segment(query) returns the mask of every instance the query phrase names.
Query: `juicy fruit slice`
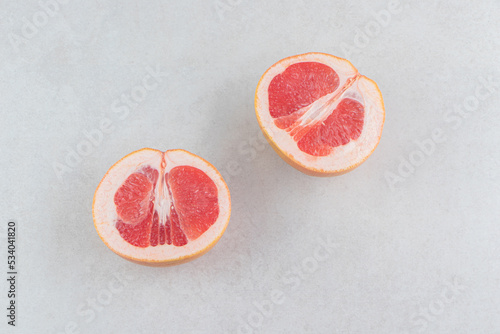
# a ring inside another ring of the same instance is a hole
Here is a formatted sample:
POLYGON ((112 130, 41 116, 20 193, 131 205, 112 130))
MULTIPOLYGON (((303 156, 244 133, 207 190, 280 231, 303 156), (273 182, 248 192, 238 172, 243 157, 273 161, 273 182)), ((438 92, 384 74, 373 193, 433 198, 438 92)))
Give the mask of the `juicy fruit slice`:
POLYGON ((325 176, 342 174, 358 166, 371 154, 379 142, 382 131, 385 115, 382 97, 377 85, 371 80, 363 76, 346 60, 322 53, 310 53, 283 59, 267 70, 260 80, 256 90, 255 105, 258 122, 265 136, 273 147, 283 159, 296 168, 310 175, 325 176))
POLYGON ((269 112, 273 118, 289 115, 311 104, 323 96, 333 92, 339 86, 339 78, 336 72, 329 66, 316 62, 302 62, 290 65, 284 72, 274 77, 269 86, 269 112))
POLYGON ((348 144, 352 140, 358 139, 362 131, 364 120, 364 108, 362 104, 355 100, 347 98, 344 98, 326 119, 321 123, 314 126, 298 140, 297 145, 302 151, 314 156, 327 156, 332 152, 332 148, 348 144))
MULTIPOLYGON (((215 183, 203 172, 197 168, 189 166, 178 166, 173 168, 165 175, 164 180, 170 196, 176 203, 171 203, 169 213, 165 216, 159 216, 158 211, 154 206, 154 191, 158 177, 158 172, 153 170, 151 179, 147 177, 142 170, 131 174, 120 187, 115 194, 114 199, 118 216, 118 220, 116 226, 124 240, 135 246, 143 247, 169 244, 176 246, 182 246, 188 243, 188 240, 195 240, 216 222, 219 213, 218 200, 217 196, 218 192, 215 183)), ((147 170, 152 170, 148 165, 147 170)))
POLYGON ((189 239, 196 239, 208 229, 216 220, 219 214, 219 210, 216 185, 208 176, 199 169, 187 166, 181 166, 173 169, 169 174, 169 181, 172 195, 176 200, 177 211, 180 218, 179 220, 181 228, 189 239))
POLYGON ((97 188, 94 198, 93 210, 95 226, 101 238, 109 248, 119 255, 132 261, 148 265, 172 265, 192 259, 209 250, 218 240, 226 228, 230 214, 230 197, 226 184, 215 168, 204 160, 186 151, 180 150, 172 150, 165 152, 149 149, 143 149, 130 154, 115 164, 107 173, 97 188))

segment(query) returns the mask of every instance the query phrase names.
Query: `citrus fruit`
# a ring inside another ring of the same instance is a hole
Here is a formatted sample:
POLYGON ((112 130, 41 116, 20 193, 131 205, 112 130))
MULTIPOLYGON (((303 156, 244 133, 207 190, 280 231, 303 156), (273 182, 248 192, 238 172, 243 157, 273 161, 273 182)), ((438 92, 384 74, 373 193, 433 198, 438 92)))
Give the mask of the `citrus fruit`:
POLYGON ((205 253, 219 240, 226 228, 230 215, 230 195, 226 184, 220 174, 211 164, 199 157, 184 150, 169 150, 165 152, 146 148, 127 155, 112 166, 102 179, 95 192, 93 204, 93 215, 95 227, 102 240, 112 251, 128 260, 142 264, 156 266, 173 265, 188 261, 205 253))
POLYGON ((342 174, 360 165, 375 149, 380 139, 385 117, 385 113, 382 95, 375 82, 360 74, 352 64, 347 60, 323 53, 308 53, 283 59, 269 68, 261 78, 256 89, 255 106, 258 122, 266 138, 278 154, 292 166, 309 175, 326 176, 342 174))

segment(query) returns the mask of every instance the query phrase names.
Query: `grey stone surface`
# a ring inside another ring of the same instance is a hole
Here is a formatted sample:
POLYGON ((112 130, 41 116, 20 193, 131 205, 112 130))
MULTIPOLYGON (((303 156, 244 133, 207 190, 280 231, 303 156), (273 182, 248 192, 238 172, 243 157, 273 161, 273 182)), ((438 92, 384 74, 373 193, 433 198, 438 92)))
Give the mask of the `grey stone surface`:
MULTIPOLYGON (((61 1, 2 1, 0 13, 0 131, 2 185, 0 195, 2 273, 6 272, 6 221, 15 220, 18 226, 18 317, 15 331, 6 325, 5 314, 0 327, 2 333, 327 333, 344 334, 471 333, 500 334, 500 183, 499 171, 500 42, 500 1, 260 1, 236 0, 182 1, 61 1), (94 230, 91 209, 94 190, 107 169, 125 154, 145 146, 160 149, 184 148, 212 162, 224 174, 232 194, 233 214, 225 235, 211 252, 190 263, 170 268, 149 268, 126 262, 107 249, 94 230), (386 121, 380 145, 369 159, 355 171, 336 178, 317 179, 304 175, 285 164, 267 144, 261 145, 253 104, 254 92, 260 76, 271 65, 286 56, 312 51, 325 52, 350 59, 359 71, 377 82, 385 99, 386 121), (151 71, 158 77, 144 96, 143 81, 151 71), (138 102, 127 108, 122 99, 133 94, 138 102)), ((0 279, 2 310, 7 306, 6 279, 0 279)))

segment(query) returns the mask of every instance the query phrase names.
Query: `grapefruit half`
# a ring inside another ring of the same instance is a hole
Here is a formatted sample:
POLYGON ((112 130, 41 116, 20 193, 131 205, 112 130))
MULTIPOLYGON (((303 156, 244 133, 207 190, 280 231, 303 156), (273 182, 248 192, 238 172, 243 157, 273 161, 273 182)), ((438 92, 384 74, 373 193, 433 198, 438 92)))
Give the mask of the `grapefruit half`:
POLYGON ((127 155, 112 166, 102 179, 95 192, 93 204, 93 216, 95 227, 102 241, 115 253, 128 260, 145 265, 158 266, 175 265, 195 258, 203 254, 215 245, 226 229, 230 216, 230 194, 226 184, 218 171, 209 163, 203 159, 184 150, 171 150, 164 152, 157 150, 146 148, 127 155))
POLYGON ((261 78, 256 89, 255 102, 256 115, 260 126, 269 143, 282 158, 292 166, 309 175, 320 176, 338 175, 354 169, 367 159, 377 146, 380 139, 385 118, 385 111, 381 92, 375 82, 360 74, 354 66, 347 60, 323 53, 308 53, 283 59, 269 68, 261 78))

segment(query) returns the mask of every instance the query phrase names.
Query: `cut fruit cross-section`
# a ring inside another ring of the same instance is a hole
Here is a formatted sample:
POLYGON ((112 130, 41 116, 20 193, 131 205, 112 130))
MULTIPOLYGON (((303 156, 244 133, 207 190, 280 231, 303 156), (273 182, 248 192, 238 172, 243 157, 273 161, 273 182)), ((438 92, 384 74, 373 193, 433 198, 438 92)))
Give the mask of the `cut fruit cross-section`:
POLYGON ((257 87, 255 99, 255 106, 258 122, 266 138, 279 155, 292 166, 309 175, 322 176, 338 175, 351 170, 360 165, 374 151, 380 139, 385 118, 385 113, 382 96, 375 82, 358 73, 349 61, 331 55, 320 53, 308 53, 283 59, 269 68, 261 78, 257 87))
POLYGON ((228 223, 230 215, 230 198, 229 191, 223 179, 213 166, 199 157, 183 150, 171 150, 164 152, 151 149, 142 149, 126 156, 111 167, 100 183, 95 193, 93 207, 94 224, 100 237, 109 248, 119 255, 134 262, 149 265, 172 265, 187 261, 201 255, 210 249, 222 235, 228 223))

